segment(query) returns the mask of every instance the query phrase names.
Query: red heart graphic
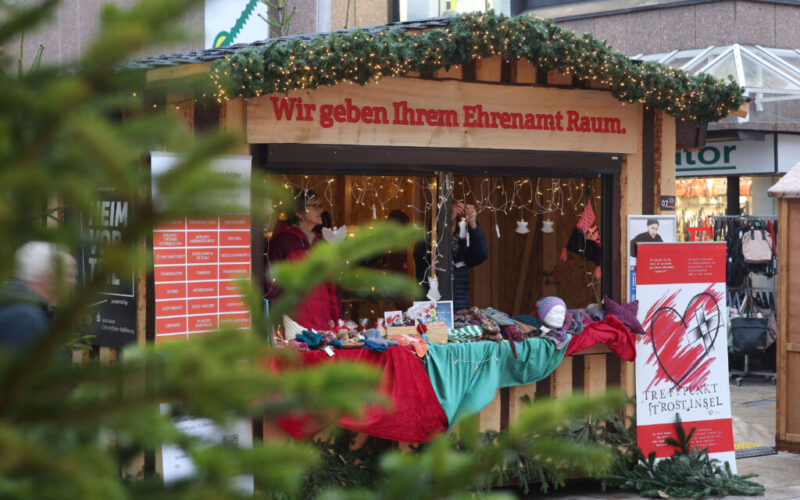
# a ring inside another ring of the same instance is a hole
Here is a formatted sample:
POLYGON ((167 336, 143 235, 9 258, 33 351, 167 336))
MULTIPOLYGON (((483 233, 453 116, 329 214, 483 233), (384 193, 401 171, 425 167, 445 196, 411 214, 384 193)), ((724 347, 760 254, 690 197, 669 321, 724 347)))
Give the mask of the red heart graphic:
POLYGON ((674 309, 674 299, 676 294, 663 305, 654 311, 646 323, 649 327, 647 332, 654 352, 648 360, 648 364, 655 362, 658 366, 658 371, 651 382, 650 387, 662 381, 671 381, 676 389, 684 386, 697 387, 705 383, 709 376, 711 363, 715 358, 711 357, 710 350, 715 344, 722 322, 717 298, 711 293, 707 291, 698 294, 689 301, 683 314, 674 309))

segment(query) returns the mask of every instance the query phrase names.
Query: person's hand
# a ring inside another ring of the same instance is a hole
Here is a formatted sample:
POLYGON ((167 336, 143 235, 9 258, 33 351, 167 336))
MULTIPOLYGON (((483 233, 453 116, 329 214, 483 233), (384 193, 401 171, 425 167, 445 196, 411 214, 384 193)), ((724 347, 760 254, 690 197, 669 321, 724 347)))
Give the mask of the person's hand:
POLYGON ((460 202, 452 203, 451 215, 451 219, 454 227, 456 227, 459 217, 465 216, 465 207, 464 203, 460 202))
POLYGON ((476 216, 477 218, 477 212, 474 206, 475 205, 467 204, 465 208, 465 216, 470 228, 474 230, 477 226, 476 216))

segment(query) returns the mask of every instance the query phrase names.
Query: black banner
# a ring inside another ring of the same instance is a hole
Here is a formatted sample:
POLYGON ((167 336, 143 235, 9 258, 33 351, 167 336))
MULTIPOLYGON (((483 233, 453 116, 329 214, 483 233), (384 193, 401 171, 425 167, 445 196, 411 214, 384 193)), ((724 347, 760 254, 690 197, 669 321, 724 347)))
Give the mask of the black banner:
MULTIPOLYGON (((109 277, 102 292, 91 306, 89 318, 82 329, 82 333, 94 335, 92 345, 118 348, 136 341, 136 318, 137 304, 136 283, 133 266, 129 270, 109 277)), ((117 243, 121 240, 122 232, 133 216, 133 205, 127 200, 123 200, 110 190, 104 190, 99 193, 98 201, 93 214, 81 214, 81 232, 89 242, 86 247, 79 249, 77 257, 80 278, 84 284, 91 279, 103 257, 104 246, 117 243)))

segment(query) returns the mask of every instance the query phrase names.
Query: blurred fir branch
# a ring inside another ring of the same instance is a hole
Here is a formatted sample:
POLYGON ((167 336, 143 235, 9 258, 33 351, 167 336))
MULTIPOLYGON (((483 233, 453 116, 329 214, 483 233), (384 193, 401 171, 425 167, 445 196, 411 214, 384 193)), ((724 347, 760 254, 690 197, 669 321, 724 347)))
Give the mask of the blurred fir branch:
MULTIPOLYGON (((175 430, 172 416, 207 417, 223 425, 243 419, 273 419, 284 413, 306 413, 323 423, 334 423, 341 415, 357 415, 366 404, 386 403, 375 391, 380 375, 370 366, 339 363, 300 368, 296 354, 266 346, 269 330, 257 284, 246 291, 254 321, 251 331, 226 331, 184 343, 132 346, 123 351, 115 364, 65 364, 54 356, 64 346, 112 275, 128 269, 147 270, 153 262, 143 243, 156 225, 178 217, 228 213, 238 202, 222 195, 238 187, 232 178, 212 173, 210 160, 230 151, 242 138, 216 132, 191 135, 156 105, 171 88, 148 89, 144 72, 120 68, 149 45, 179 39, 175 20, 193 4, 194 0, 143 0, 127 9, 105 4, 98 33, 79 60, 67 66, 39 65, 20 75, 12 59, 0 56, 0 282, 13 276, 14 251, 28 240, 45 240, 75 249, 98 243, 82 233, 80 217, 59 217, 59 224, 43 223, 60 206, 75 214, 97 214, 98 193, 108 189, 137 208, 117 240, 105 244, 96 270, 71 296, 63 296, 48 334, 29 351, 20 354, 0 353, 0 498, 239 498, 231 479, 242 474, 253 474, 259 492, 288 497, 299 496, 310 469, 328 459, 308 443, 258 442, 250 449, 210 447, 175 430), (157 476, 129 481, 122 479, 122 466, 143 449, 152 454, 165 443, 178 444, 193 459, 197 471, 191 479, 167 486, 157 476), (149 171, 143 167, 150 151, 182 152, 179 163, 155 181, 160 201, 151 204, 149 171), (162 416, 158 404, 169 401, 171 412, 162 416)), ((415 459, 393 452, 379 458, 383 478, 369 490, 327 491, 327 498, 442 498, 469 495, 510 452, 524 453, 560 467, 592 459, 597 466, 585 465, 588 472, 608 464, 608 451, 561 442, 551 435, 561 421, 588 413, 600 414, 619 405, 618 396, 597 400, 573 399, 530 407, 521 415, 519 424, 486 446, 477 445, 477 432, 464 423, 457 450, 445 436, 434 441, 415 459)), ((411 244, 419 235, 413 228, 382 225, 365 228, 339 245, 319 244, 303 262, 274 266, 274 276, 286 292, 273 308, 274 318, 290 310, 305 292, 324 280, 334 281, 360 292, 415 295, 414 282, 350 265, 411 244)), ((52 17, 58 2, 49 0, 18 8, 0 0, 0 45, 52 17)), ((254 217, 265 217, 282 190, 267 183, 252 182, 254 217)))
POLYGON ((606 477, 605 482, 608 486, 635 491, 644 497, 655 498, 692 498, 696 500, 713 497, 722 497, 730 495, 761 496, 765 491, 764 486, 750 479, 758 474, 737 475, 732 472, 728 463, 724 464, 708 455, 708 448, 699 449, 690 442, 695 430, 693 427, 687 434, 684 428, 679 414, 676 414, 675 427, 677 439, 669 437, 665 439, 666 444, 675 447, 673 456, 656 461, 655 451, 645 458, 637 446, 630 447, 631 454, 627 454, 618 461, 619 467, 606 477), (627 468, 624 464, 629 461, 631 456, 636 458, 627 468))

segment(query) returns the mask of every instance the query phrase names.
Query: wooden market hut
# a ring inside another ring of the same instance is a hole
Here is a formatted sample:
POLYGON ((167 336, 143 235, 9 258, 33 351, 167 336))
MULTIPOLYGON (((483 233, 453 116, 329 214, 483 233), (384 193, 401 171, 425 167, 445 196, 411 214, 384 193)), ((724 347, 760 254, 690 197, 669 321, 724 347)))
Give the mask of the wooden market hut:
POLYGON ((800 280, 800 260, 796 250, 800 244, 800 173, 800 162, 768 190, 768 196, 778 198, 778 224, 784 237, 778 239, 777 254, 779 256, 777 306, 778 329, 776 343, 777 362, 776 449, 800 452, 800 402, 797 397, 792 397, 792 392, 800 383, 800 280))
MULTIPOLYGON (((600 196, 597 217, 603 251, 601 292, 621 302, 626 295, 626 223, 628 214, 659 214, 662 197, 675 195, 675 147, 697 147, 702 139, 703 123, 718 119, 742 105, 740 91, 716 80, 693 79, 672 68, 637 64, 589 35, 581 36, 530 16, 510 19, 490 14, 475 14, 308 36, 291 36, 252 44, 141 59, 133 66, 148 68, 148 84, 155 91, 165 82, 206 80, 212 76, 216 101, 203 106, 201 94, 165 94, 163 102, 191 129, 215 127, 240 132, 244 140, 238 152, 253 157, 253 167, 267 173, 343 175, 419 175, 434 179, 439 189, 459 176, 479 176, 501 184, 514 176, 545 178, 578 177, 593 185, 600 196)), ((535 219, 527 236, 512 239, 514 217, 498 218, 486 211, 479 221, 488 233, 491 261, 472 271, 472 303, 517 313, 531 311, 531 301, 555 293, 584 300, 586 286, 581 280, 586 268, 573 259, 570 271, 556 257, 576 222, 557 224, 555 233, 541 232, 542 216, 535 219)), ((523 396, 570 394, 574 389, 597 395, 613 384, 635 393, 633 363, 621 362, 602 347, 567 358, 549 378, 536 384, 499 390, 492 404, 480 413, 481 428, 503 428, 513 421, 523 396)), ((262 228, 253 228, 253 276, 261 280, 262 228)), ((149 341, 157 338, 152 319, 144 334, 149 341)), ((152 317, 152 298, 147 298, 145 316, 152 317)), ((446 285, 442 287, 443 299, 451 295, 446 285)))

